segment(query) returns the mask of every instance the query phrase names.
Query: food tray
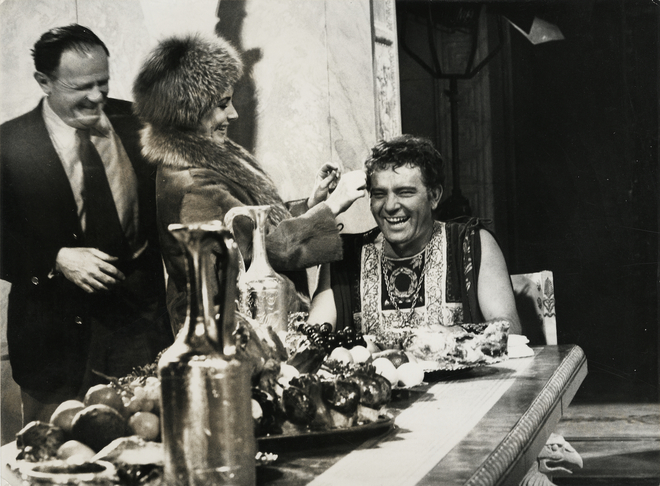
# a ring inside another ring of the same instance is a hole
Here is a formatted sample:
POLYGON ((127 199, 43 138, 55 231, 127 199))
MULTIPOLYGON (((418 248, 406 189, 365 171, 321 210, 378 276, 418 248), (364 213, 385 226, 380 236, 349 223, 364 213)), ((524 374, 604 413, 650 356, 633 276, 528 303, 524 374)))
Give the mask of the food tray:
POLYGON ((114 465, 108 462, 102 461, 97 461, 93 463, 88 463, 84 466, 95 467, 96 471, 74 473, 72 472, 49 472, 56 471, 58 467, 63 467, 64 461, 54 460, 52 461, 35 462, 19 461, 16 462, 16 469, 21 478, 33 485, 39 484, 60 485, 110 485, 115 484, 116 472, 114 465))
POLYGON ((443 362, 425 361, 417 361, 423 368, 426 373, 441 371, 448 372, 458 371, 462 371, 473 368, 477 366, 482 366, 488 363, 483 362, 481 363, 467 363, 451 362, 447 361, 443 362))
POLYGON ((442 372, 451 372, 464 371, 479 367, 485 366, 498 363, 508 359, 507 355, 495 357, 490 357, 477 361, 472 362, 468 361, 463 362, 457 361, 418 361, 422 366, 425 372, 425 373, 442 372))
POLYGON ((270 435, 258 438, 259 449, 263 451, 274 452, 298 450, 308 450, 334 446, 344 446, 352 448, 370 438, 384 434, 394 427, 394 419, 387 416, 380 416, 377 421, 345 428, 313 430, 303 430, 292 427, 286 428, 283 434, 270 435))

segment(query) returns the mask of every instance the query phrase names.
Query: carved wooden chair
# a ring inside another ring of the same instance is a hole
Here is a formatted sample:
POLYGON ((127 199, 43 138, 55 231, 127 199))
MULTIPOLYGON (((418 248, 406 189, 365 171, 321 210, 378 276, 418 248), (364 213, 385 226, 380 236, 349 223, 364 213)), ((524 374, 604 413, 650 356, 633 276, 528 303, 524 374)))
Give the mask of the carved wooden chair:
POLYGON ((523 334, 529 339, 530 345, 557 344, 554 284, 552 271, 546 270, 534 273, 511 275, 517 309, 521 320, 523 334))
MULTIPOLYGON (((530 345, 558 345, 557 337, 553 272, 546 270, 534 273, 511 275, 511 279, 523 333, 528 339, 530 345)), ((537 462, 532 466, 519 486, 552 486, 552 473, 559 471, 569 472, 576 467, 581 468, 583 464, 580 456, 564 438, 556 434, 552 433, 548 439, 544 448, 537 458, 537 462)))

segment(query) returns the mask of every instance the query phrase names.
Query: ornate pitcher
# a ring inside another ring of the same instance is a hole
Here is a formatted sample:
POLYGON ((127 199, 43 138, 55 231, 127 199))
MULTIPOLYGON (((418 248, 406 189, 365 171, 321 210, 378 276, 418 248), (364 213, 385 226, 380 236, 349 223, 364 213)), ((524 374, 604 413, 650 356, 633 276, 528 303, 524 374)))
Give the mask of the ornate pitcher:
POLYGON ((228 228, 233 231, 233 221, 236 216, 241 215, 248 217, 254 221, 252 261, 247 271, 239 277, 238 285, 240 296, 239 303, 241 311, 255 320, 261 325, 270 327, 277 332, 287 330, 288 318, 288 312, 286 286, 284 279, 269 264, 266 251, 265 228, 271 206, 245 206, 233 208, 226 213, 225 223, 228 228))
POLYGON ((230 233, 219 221, 186 225, 170 225, 169 229, 179 241, 186 253, 187 259, 189 301, 187 318, 173 345, 164 353, 159 363, 161 386, 162 437, 165 455, 164 484, 177 486, 236 485, 254 485, 256 481, 255 460, 256 449, 251 411, 251 388, 249 367, 238 354, 232 335, 235 325, 235 290, 238 271, 238 249, 230 233), (212 254, 216 254, 217 261, 214 269, 212 254), (219 298, 215 303, 211 300, 216 294, 219 298))

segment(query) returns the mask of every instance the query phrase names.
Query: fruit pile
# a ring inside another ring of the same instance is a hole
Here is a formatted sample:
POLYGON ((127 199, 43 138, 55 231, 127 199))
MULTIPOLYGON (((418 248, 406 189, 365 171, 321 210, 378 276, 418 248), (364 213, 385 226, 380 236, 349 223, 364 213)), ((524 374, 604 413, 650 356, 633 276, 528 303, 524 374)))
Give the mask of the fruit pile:
POLYGON ((337 428, 345 428, 378 420, 380 409, 391 400, 391 386, 388 380, 374 372, 373 367, 367 364, 347 366, 329 362, 333 370, 320 373, 288 373, 290 379, 281 382, 282 387, 281 396, 275 400, 283 412, 282 418, 286 421, 281 424, 284 431, 305 429, 318 430, 337 428))
POLYGON ((87 392, 82 402, 77 400, 68 400, 60 404, 51 416, 49 423, 32 422, 24 427, 17 435, 17 446, 20 452, 17 458, 31 462, 58 459, 79 463, 90 460, 99 451, 116 439, 128 436, 135 436, 147 441, 159 440, 160 432, 159 403, 160 397, 160 381, 155 377, 137 377, 132 376, 123 378, 107 385, 102 384, 91 387, 87 392))
POLYGON ((342 347, 350 349, 356 346, 366 346, 366 342, 362 333, 348 327, 338 331, 334 332, 331 324, 326 322, 322 324, 314 324, 302 323, 297 326, 297 332, 308 337, 309 341, 315 345, 324 349, 326 353, 330 354, 336 347, 342 347))
POLYGON ((424 369, 412 353, 396 349, 384 349, 370 336, 365 336, 351 328, 345 328, 336 332, 332 331, 332 325, 328 323, 318 324, 301 323, 296 326, 297 339, 288 339, 289 343, 295 342, 295 352, 287 362, 302 371, 310 371, 304 359, 314 354, 306 350, 316 350, 318 368, 312 371, 316 371, 322 366, 324 361, 331 360, 346 364, 359 363, 373 363, 377 373, 386 377, 393 387, 412 387, 422 383, 424 375, 424 369))
MULTIPOLYGON (((378 420, 381 408, 390 401, 392 388, 416 386, 423 382, 424 370, 413 355, 400 350, 382 350, 372 338, 350 329, 334 332, 330 324, 308 324, 303 322, 291 327, 286 337, 253 329, 247 334, 246 356, 253 364, 252 408, 256 435, 279 434, 288 428, 341 428, 378 420)), ((48 423, 36 422, 29 424, 17 435, 18 459, 33 461, 57 459, 80 463, 89 460, 109 444, 119 438, 131 437, 144 441, 158 441, 160 437, 160 382, 156 375, 157 362, 119 379, 107 377, 111 384, 92 386, 82 401, 68 400, 57 408, 48 423)))
POLYGON ((371 338, 349 329, 333 332, 330 324, 309 324, 302 322, 290 327, 290 331, 283 338, 289 354, 288 360, 270 369, 266 366, 258 385, 253 388, 253 416, 255 420, 255 430, 258 436, 280 434, 293 424, 297 428, 321 429, 349 427, 378 420, 382 407, 390 401, 393 388, 412 387, 423 383, 424 370, 415 357, 400 350, 382 350, 371 338), (272 379, 263 379, 269 372, 272 379))

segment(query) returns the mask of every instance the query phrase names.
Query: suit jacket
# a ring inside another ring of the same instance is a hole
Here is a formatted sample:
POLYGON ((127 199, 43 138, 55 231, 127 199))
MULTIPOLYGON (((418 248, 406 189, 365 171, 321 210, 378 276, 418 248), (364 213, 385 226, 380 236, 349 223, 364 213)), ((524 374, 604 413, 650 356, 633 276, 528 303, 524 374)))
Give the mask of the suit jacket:
POLYGON ((47 131, 42 115, 42 102, 33 110, 0 126, 1 237, 0 242, 0 276, 12 283, 8 313, 8 339, 10 359, 15 381, 23 387, 46 391, 68 386, 75 388, 80 385, 85 366, 90 335, 89 320, 94 317, 104 319, 107 325, 120 327, 136 323, 136 332, 152 327, 162 333, 164 296, 162 267, 156 227, 154 172, 140 156, 139 135, 140 123, 132 114, 130 102, 109 99, 104 110, 131 160, 138 180, 139 234, 148 241, 148 248, 136 264, 140 282, 133 282, 130 287, 104 296, 90 296, 61 275, 52 276, 56 256, 61 247, 83 247, 82 231, 71 186, 47 131))

